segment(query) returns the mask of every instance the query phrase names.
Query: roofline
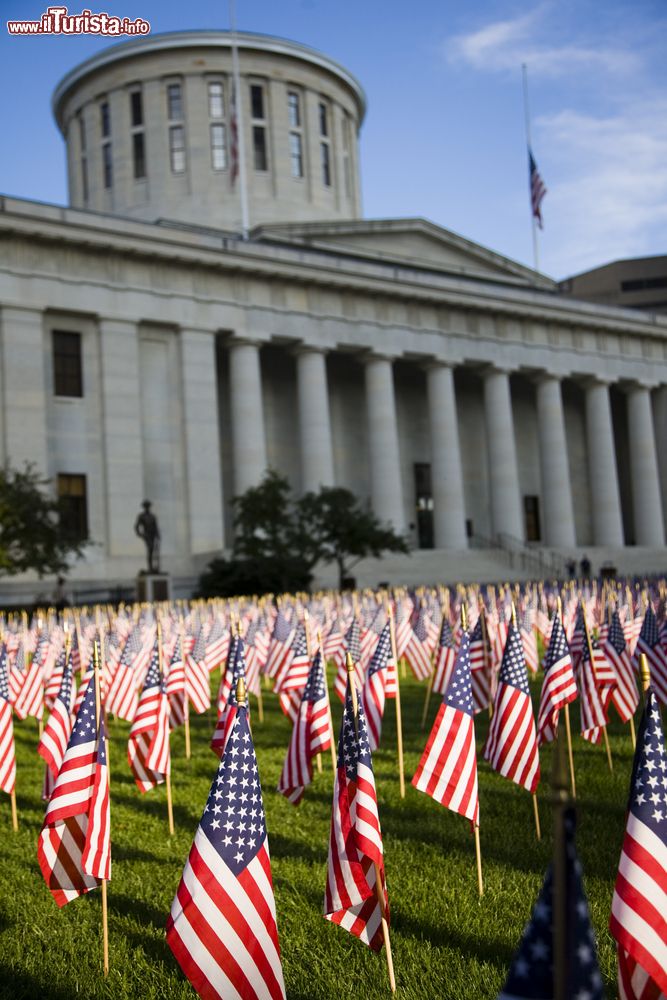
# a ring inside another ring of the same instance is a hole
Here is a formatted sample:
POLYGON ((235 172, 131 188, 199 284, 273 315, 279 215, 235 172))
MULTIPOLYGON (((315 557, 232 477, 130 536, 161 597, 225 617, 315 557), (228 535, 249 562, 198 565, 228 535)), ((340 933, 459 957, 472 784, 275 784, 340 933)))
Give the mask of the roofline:
POLYGON ((653 255, 643 255, 635 257, 618 258, 573 274, 566 277, 560 280, 559 284, 598 272, 619 265, 661 260, 667 260, 667 254, 655 254, 653 255))
MULTIPOLYGON (((168 32, 134 39, 107 47, 73 68, 56 84, 51 101, 52 113, 62 133, 61 109, 68 92, 88 74, 119 61, 152 52, 199 46, 207 46, 217 48, 231 48, 232 32, 223 30, 195 30, 168 32)), ((339 63, 320 52, 303 44, 275 36, 255 33, 235 32, 238 49, 257 50, 298 58, 324 69, 343 80, 353 93, 358 105, 360 126, 365 116, 367 103, 365 91, 355 76, 339 63)))

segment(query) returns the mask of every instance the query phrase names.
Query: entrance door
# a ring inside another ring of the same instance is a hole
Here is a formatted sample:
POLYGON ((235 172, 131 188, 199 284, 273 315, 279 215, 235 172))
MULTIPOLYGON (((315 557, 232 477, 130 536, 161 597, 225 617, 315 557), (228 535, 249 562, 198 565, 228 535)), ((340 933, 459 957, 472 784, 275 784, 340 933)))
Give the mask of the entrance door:
POLYGON ((431 480, 431 463, 414 463, 414 474, 416 505, 416 517, 418 544, 419 549, 434 549, 433 508, 433 504, 431 480))
POLYGON ((539 497, 537 496, 524 495, 524 515, 525 533, 526 541, 531 542, 537 542, 541 540, 539 497))

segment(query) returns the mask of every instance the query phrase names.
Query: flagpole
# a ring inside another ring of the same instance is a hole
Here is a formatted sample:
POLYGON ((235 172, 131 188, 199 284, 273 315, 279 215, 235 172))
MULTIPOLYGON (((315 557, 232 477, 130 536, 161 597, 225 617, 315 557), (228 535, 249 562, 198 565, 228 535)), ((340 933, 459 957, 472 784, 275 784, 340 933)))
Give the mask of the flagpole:
MULTIPOLYGON (((312 664, 311 653, 311 646, 309 632, 309 617, 307 609, 304 607, 303 615, 303 619, 306 647, 306 651, 309 663, 309 668, 312 664)), ((322 756, 320 751, 316 755, 316 762, 318 773, 322 773, 323 771, 322 756)), ((333 728, 332 730, 332 737, 333 735, 333 728)))
MULTIPOLYGON (((523 62, 522 67, 523 91, 526 141, 529 152, 532 152, 528 92, 527 65, 523 62)), ((537 220, 531 208, 532 237, 534 268, 535 272, 539 270, 538 246, 537 229, 537 220)), ((532 204, 532 194, 531 196, 531 206, 532 204)))
POLYGON ((387 603, 387 613, 390 625, 390 634, 396 686, 396 692, 395 703, 396 711, 397 743, 399 770, 399 785, 401 798, 405 798, 404 758, 403 747, 402 717, 400 695, 400 687, 397 655, 396 654, 396 644, 393 611, 390 603, 387 603))
POLYGON ((321 633, 318 629, 317 638, 321 659, 322 670, 327 701, 327 708, 331 739, 330 744, 333 773, 335 778, 337 770, 337 760, 336 751, 334 745, 334 731, 332 715, 327 671, 327 662, 323 654, 321 633))
MULTIPOLYGON (((101 713, 100 675, 100 651, 99 642, 95 641, 93 647, 93 658, 96 714, 96 737, 99 742, 100 730, 102 724, 101 713)), ((102 895, 102 918, 103 940, 103 959, 104 977, 107 978, 109 973, 108 917, 107 896, 107 881, 104 877, 101 881, 102 895)), ((106 755, 108 758, 108 746, 105 746, 106 755)), ((105 743, 106 745, 106 736, 104 736, 105 743)))
MULTIPOLYGON (((379 864, 374 862, 376 896, 380 910, 383 935, 390 985, 392 993, 396 993, 396 987, 389 933, 384 894, 384 887, 379 864)), ((349 650, 346 655, 346 663, 353 710, 355 733, 358 739, 358 699, 354 674, 354 665, 349 650)))
MULTIPOLYGON (((168 824, 170 837, 174 835, 174 826, 173 813, 172 794, 170 778, 170 762, 171 756, 169 752, 169 769, 165 775, 167 798, 168 824)), ((158 658, 160 681, 160 700, 162 697, 163 669, 162 635, 160 622, 158 620, 157 625, 158 658)), ((167 731, 167 741, 170 742, 170 730, 168 726, 167 731)))
MULTIPOLYGON (((576 787, 573 755, 571 729, 569 711, 569 703, 566 703, 564 707, 568 753, 569 764, 571 784, 571 794, 573 799, 576 799, 576 787)), ((562 619, 562 604, 561 597, 557 596, 556 613, 561 620, 561 626, 564 630, 562 619)))
POLYGON ((238 146, 238 165, 242 226, 242 239, 247 242, 249 236, 249 211, 245 164, 245 139, 242 107, 243 103, 240 82, 240 75, 236 29, 236 21, 235 0, 229 0, 229 10, 232 51, 232 60, 235 100, 235 110, 237 126, 238 146))

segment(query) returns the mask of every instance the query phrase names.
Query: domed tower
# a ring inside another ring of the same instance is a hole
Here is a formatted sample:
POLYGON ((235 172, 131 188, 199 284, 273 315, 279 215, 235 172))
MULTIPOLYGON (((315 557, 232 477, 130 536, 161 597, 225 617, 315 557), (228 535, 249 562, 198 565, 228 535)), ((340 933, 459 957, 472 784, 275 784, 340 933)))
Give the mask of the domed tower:
POLYGON ((226 31, 192 31, 157 35, 114 45, 77 66, 58 83, 53 96, 53 112, 67 145, 70 206, 149 221, 170 220, 236 231, 243 227, 238 169, 238 123, 242 123, 250 226, 276 222, 351 219, 361 216, 357 136, 365 111, 365 94, 356 79, 335 61, 304 45, 268 36, 244 33, 236 34, 240 74, 240 116, 235 113, 232 36, 226 31))

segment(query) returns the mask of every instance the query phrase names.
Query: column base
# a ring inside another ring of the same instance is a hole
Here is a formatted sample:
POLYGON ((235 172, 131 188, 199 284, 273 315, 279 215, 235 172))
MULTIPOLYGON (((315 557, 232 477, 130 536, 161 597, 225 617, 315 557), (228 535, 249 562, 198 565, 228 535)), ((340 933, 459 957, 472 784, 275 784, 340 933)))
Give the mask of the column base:
POLYGON ((147 573, 143 572, 138 574, 136 581, 136 590, 137 600, 139 603, 171 600, 172 594, 171 578, 169 574, 165 573, 147 573))

